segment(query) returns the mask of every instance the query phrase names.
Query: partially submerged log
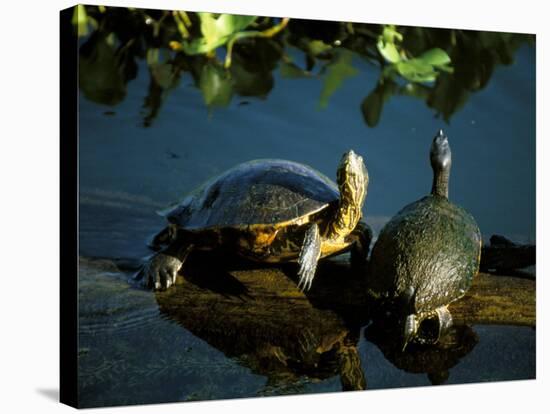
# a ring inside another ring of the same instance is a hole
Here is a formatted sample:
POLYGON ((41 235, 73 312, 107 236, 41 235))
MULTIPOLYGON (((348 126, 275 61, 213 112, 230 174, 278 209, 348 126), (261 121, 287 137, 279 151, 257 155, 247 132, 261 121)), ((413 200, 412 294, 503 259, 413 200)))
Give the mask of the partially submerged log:
POLYGON ((497 276, 484 273, 480 273, 474 280, 473 286, 463 298, 451 304, 449 308, 453 316, 454 323, 483 324, 503 324, 536 326, 536 282, 532 280, 517 277, 497 276))
POLYGON ((482 251, 480 267, 482 271, 500 274, 513 274, 516 270, 535 265, 536 261, 536 245, 523 245, 517 244, 502 236, 494 235, 490 237, 490 244, 483 247, 482 251))
MULTIPOLYGON (((297 288, 296 271, 295 266, 258 268, 228 271, 198 267, 188 270, 185 277, 179 282, 184 284, 177 288, 181 295, 189 295, 194 297, 193 302, 220 303, 237 298, 244 300, 235 312, 250 313, 250 317, 265 317, 269 316, 255 313, 250 304, 263 300, 278 301, 283 304, 272 307, 277 314, 286 307, 292 313, 292 307, 308 302, 315 308, 332 310, 347 320, 360 325, 369 320, 368 310, 369 304, 365 286, 365 275, 352 272, 348 264, 340 260, 329 260, 321 263, 311 290, 305 293, 297 288)), ((474 279, 472 287, 463 298, 451 304, 450 309, 456 322, 467 324, 501 324, 534 326, 536 320, 535 281, 523 278, 481 273, 474 279)), ((294 312, 296 319, 301 312, 294 312)))

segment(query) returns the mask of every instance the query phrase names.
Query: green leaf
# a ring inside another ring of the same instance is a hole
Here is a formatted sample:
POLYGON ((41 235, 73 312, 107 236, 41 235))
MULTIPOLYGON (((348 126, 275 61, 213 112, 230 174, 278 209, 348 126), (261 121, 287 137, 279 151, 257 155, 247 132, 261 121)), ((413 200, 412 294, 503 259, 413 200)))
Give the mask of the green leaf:
POLYGON ((330 98, 334 93, 343 83, 346 79, 357 75, 358 71, 352 65, 352 52, 342 48, 335 61, 327 65, 327 73, 323 79, 323 86, 319 103, 321 108, 325 108, 328 104, 330 98))
POLYGON ((399 74, 406 79, 412 82, 434 82, 440 71, 449 73, 453 72, 453 68, 450 65, 451 60, 447 53, 443 50, 438 48, 434 48, 427 51, 415 58, 398 62, 394 66, 399 74))
POLYGON ((448 122, 453 114, 462 108, 469 98, 470 93, 462 83, 456 81, 454 77, 446 74, 442 74, 426 102, 431 107, 435 109, 438 114, 442 115, 444 119, 448 122))
POLYGON ((384 102, 384 96, 383 91, 376 87, 363 101, 361 105, 361 110, 365 121, 369 127, 374 127, 378 124, 381 115, 384 102))
POLYGON ((214 64, 205 64, 202 69, 199 81, 199 87, 202 93, 205 104, 209 107, 223 107, 228 106, 231 101, 233 90, 232 80, 227 72, 214 64))
POLYGON ((369 127, 375 127, 379 122, 385 102, 389 100, 398 90, 398 85, 393 81, 389 79, 385 79, 382 77, 375 88, 363 101, 361 105, 361 110, 365 121, 369 127))
POLYGON ((332 47, 331 45, 327 44, 321 40, 313 40, 307 43, 307 52, 313 56, 317 56, 333 48, 332 47))
POLYGON ((157 83, 162 89, 166 90, 171 89, 177 85, 177 80, 179 80, 174 71, 173 65, 166 63, 158 63, 150 66, 151 73, 153 77, 157 83))
POLYGON ((152 48, 147 50, 146 55, 146 61, 149 66, 155 64, 159 62, 159 49, 157 48, 152 48))
POLYGON ((282 61, 280 64, 280 73, 283 78, 302 78, 311 76, 308 72, 300 68, 292 62, 286 62, 282 61))
POLYGON ((405 96, 409 96, 417 98, 426 101, 433 90, 429 87, 421 84, 415 83, 408 83, 399 89, 399 94, 405 96))
POLYGON ((378 38, 377 44, 377 48, 380 53, 388 62, 393 63, 398 63, 401 59, 401 55, 396 44, 396 42, 402 41, 403 37, 395 28, 392 24, 384 27, 382 34, 378 38))
POLYGON ((223 14, 216 18, 212 13, 198 13, 201 23, 201 27, 202 37, 195 39, 191 42, 184 42, 182 45, 183 50, 188 54, 194 55, 207 53, 228 42, 232 35, 241 31, 256 19, 256 16, 243 16, 223 14))
POLYGON ((243 30, 256 20, 257 16, 247 16, 226 14, 222 14, 216 21, 216 24, 223 36, 229 35, 243 30))
POLYGON ((116 49, 108 43, 105 36, 98 36, 96 37, 91 37, 80 50, 79 61, 79 86, 85 97, 90 100, 97 103, 113 106, 121 102, 126 97, 126 81, 124 77, 124 66, 120 54, 116 54, 116 49), (82 51, 87 49, 94 52, 87 54, 82 51))
POLYGON ((72 23, 77 29, 77 33, 78 37, 82 37, 88 35, 88 18, 84 4, 75 6, 72 18, 72 23))
POLYGON ((403 39, 403 35, 397 31, 395 25, 388 25, 384 26, 383 31, 381 36, 385 42, 395 43, 397 41, 401 42, 403 39))
POLYGON ((380 53, 384 58, 387 61, 391 63, 396 63, 400 61, 401 57, 399 52, 395 44, 391 43, 385 43, 380 39, 377 44, 377 47, 380 53))
POLYGON ((263 70, 259 67, 246 67, 246 61, 241 56, 237 55, 230 68, 231 79, 233 83, 233 90, 240 96, 266 97, 272 89, 274 85, 274 80, 270 70, 263 70))
POLYGON ((434 66, 444 66, 448 65, 451 61, 451 59, 447 53, 443 50, 439 48, 433 48, 423 53, 415 59, 421 60, 425 63, 434 66))
POLYGON ((395 64, 395 66, 399 74, 406 79, 412 82, 431 82, 435 81, 438 73, 434 70, 433 66, 419 59, 413 59, 408 60, 404 61, 401 61, 395 64))

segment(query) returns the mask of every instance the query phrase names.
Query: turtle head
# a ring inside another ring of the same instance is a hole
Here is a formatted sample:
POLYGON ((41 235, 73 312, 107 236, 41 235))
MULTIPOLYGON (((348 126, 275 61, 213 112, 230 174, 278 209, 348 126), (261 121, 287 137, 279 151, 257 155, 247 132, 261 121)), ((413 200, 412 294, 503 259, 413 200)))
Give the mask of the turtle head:
POLYGON ((350 150, 342 156, 337 172, 337 181, 340 192, 340 204, 336 215, 329 225, 328 237, 338 239, 346 236, 354 230, 362 215, 362 207, 366 196, 369 179, 367 170, 362 157, 356 154, 353 150, 350 150))
POLYGON ((451 155, 451 151, 449 143, 448 138, 441 129, 440 129, 434 138, 431 146, 430 155, 430 159, 433 170, 439 169, 443 169, 450 168, 452 162, 451 155))
POLYGON ((451 151, 448 139, 444 132, 440 129, 433 140, 430 151, 430 160, 433 171, 433 177, 432 194, 442 196, 448 199, 448 184, 451 166, 452 164, 451 151))
POLYGON ((341 193, 341 197, 346 199, 349 202, 362 207, 366 195, 369 179, 368 173, 362 158, 351 149, 342 156, 337 172, 337 182, 341 193))

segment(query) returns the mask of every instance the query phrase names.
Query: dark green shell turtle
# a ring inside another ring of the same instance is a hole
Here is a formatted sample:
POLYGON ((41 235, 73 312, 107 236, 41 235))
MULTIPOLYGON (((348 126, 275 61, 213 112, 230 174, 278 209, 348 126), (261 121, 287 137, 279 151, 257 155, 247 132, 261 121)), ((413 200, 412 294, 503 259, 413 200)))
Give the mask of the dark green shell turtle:
POLYGON ((361 157, 350 151, 343 156, 337 171, 337 184, 319 172, 305 165, 290 161, 269 159, 252 161, 240 164, 203 184, 173 207, 163 212, 169 224, 153 240, 153 247, 160 252, 153 256, 137 275, 147 286, 159 289, 170 287, 187 256, 193 250, 210 250, 219 249, 257 261, 273 263, 291 261, 299 262, 299 285, 304 289, 310 289, 319 258, 339 253, 350 249, 356 258, 366 261, 372 233, 369 228, 360 221, 368 184, 368 174, 361 157))
POLYGON ((434 176, 431 194, 406 206, 393 217, 383 228, 373 249, 370 266, 369 291, 375 297, 386 300, 403 313, 404 335, 404 347, 412 338, 419 342, 435 342, 443 330, 451 324, 452 320, 447 305, 463 296, 470 287, 474 276, 478 273, 481 249, 481 233, 475 220, 466 210, 448 201, 448 182, 451 164, 451 153, 447 138, 440 130, 433 142, 430 155, 434 176), (437 319, 439 327, 436 338, 427 338, 417 333, 422 322, 427 319, 437 319))

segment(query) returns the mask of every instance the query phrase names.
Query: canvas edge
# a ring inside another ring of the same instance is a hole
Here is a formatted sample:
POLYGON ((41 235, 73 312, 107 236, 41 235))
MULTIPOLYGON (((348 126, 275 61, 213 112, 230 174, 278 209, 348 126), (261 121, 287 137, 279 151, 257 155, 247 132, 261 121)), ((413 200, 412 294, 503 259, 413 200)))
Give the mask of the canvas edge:
POLYGON ((60 164, 60 327, 60 402, 78 408, 78 262, 78 100, 78 67, 77 54, 78 38, 71 23, 74 6, 60 11, 60 164))

